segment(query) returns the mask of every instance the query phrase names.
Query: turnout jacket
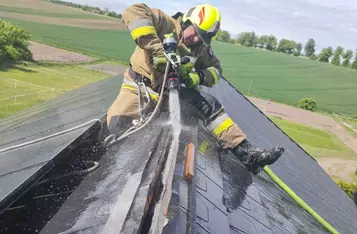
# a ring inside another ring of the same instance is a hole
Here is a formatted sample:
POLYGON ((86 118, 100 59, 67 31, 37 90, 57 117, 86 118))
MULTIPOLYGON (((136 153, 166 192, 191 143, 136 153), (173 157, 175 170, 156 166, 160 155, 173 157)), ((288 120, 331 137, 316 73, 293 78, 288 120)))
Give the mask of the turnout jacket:
POLYGON ((181 24, 182 18, 182 13, 178 13, 172 17, 168 15, 159 9, 154 8, 150 8, 145 4, 135 4, 125 9, 122 15, 122 21, 130 32, 131 36, 137 45, 130 59, 131 66, 134 71, 150 79, 152 84, 152 87, 155 91, 162 83, 164 74, 160 72, 156 72, 153 68, 153 56, 163 55, 164 49, 162 43, 165 34, 174 33, 178 42, 178 53, 181 57, 186 56, 193 56, 197 58, 194 68, 202 74, 203 74, 203 81, 201 85, 212 87, 217 83, 222 73, 220 62, 213 52, 212 48, 207 46, 201 45, 191 50, 185 46, 182 40, 183 32, 181 24))

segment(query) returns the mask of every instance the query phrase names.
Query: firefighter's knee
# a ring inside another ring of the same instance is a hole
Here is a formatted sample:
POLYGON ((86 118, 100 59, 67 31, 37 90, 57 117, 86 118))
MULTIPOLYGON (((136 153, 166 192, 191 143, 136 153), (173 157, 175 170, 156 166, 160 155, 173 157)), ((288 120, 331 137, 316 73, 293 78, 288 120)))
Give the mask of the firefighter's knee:
POLYGON ((224 112, 224 109, 220 102, 212 95, 202 92, 201 95, 203 98, 202 111, 207 120, 215 117, 224 112))
POLYGON ((203 119, 208 120, 214 116, 218 115, 219 113, 223 111, 223 107, 222 106, 216 98, 210 94, 202 92, 198 92, 187 88, 181 87, 180 93, 180 97, 185 101, 191 105, 198 111, 200 115, 203 119))

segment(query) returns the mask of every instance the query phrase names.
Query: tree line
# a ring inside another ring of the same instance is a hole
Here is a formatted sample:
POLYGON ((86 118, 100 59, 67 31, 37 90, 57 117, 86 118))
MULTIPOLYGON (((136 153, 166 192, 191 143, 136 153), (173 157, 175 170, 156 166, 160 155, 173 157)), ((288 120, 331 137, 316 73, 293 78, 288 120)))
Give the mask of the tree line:
POLYGON ((347 50, 340 46, 338 46, 334 51, 332 47, 323 48, 319 54, 315 54, 315 40, 312 38, 310 38, 304 47, 302 43, 300 43, 293 40, 283 39, 279 40, 273 35, 263 35, 259 36, 254 32, 243 32, 238 34, 236 38, 232 38, 229 32, 223 29, 217 37, 217 40, 229 43, 235 44, 239 44, 243 46, 250 47, 265 49, 270 51, 283 53, 295 56, 303 56, 313 60, 317 60, 324 63, 328 63, 330 62, 335 65, 338 66, 350 67, 357 70, 357 49, 352 63, 351 60, 353 57, 353 51, 349 49, 347 50), (305 50, 302 52, 303 48, 305 50))
POLYGON ((57 0, 47 0, 50 2, 67 6, 81 9, 84 11, 90 12, 98 14, 121 19, 122 17, 122 15, 121 14, 114 11, 109 11, 108 7, 102 10, 102 9, 98 7, 89 6, 87 5, 83 5, 65 1, 57 0))

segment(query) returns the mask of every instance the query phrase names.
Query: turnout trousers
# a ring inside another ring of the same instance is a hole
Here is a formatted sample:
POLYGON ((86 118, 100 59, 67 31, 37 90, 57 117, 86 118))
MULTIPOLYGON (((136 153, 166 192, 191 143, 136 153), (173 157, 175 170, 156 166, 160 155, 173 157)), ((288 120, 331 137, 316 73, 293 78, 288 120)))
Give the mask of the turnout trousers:
MULTIPOLYGON (((241 143, 246 137, 243 131, 232 120, 224 111, 224 108, 215 97, 205 92, 199 92, 192 89, 181 87, 180 92, 180 100, 184 100, 196 110, 198 114, 197 116, 204 122, 207 128, 223 149, 232 149, 241 143)), ((106 118, 106 122, 108 129, 111 134, 120 134, 130 127, 133 120, 136 119, 140 119, 138 92, 138 85, 129 74, 129 69, 124 72, 124 80, 119 95, 108 110, 106 118)), ((160 94, 156 92, 149 87, 147 89, 152 101, 147 106, 144 112, 148 113, 152 112, 156 105, 160 94)), ((143 89, 140 96, 144 96, 145 93, 143 89)))

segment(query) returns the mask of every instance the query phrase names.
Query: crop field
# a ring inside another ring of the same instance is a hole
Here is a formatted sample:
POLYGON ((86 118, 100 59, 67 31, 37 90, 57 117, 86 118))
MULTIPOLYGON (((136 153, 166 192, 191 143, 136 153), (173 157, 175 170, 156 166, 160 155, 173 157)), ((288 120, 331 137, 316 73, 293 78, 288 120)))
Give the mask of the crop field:
POLYGON ((81 10, 76 8, 72 8, 61 5, 51 3, 45 0, 1 0, 0 5, 11 7, 22 8, 35 9, 48 12, 57 12, 68 13, 87 14, 81 10))
POLYGON ((84 11, 80 9, 55 4, 42 0, 2 0, 0 3, 0 18, 5 18, 22 20, 28 22, 33 22, 57 25, 96 29, 106 29, 119 30, 124 28, 120 19, 105 16, 84 11))
POLYGON ((82 53, 90 56, 115 60, 125 62, 127 63, 135 45, 133 41, 130 37, 127 31, 121 30, 96 30, 84 28, 61 26, 46 24, 42 24, 13 19, 7 19, 12 23, 28 30, 31 34, 33 40, 49 45, 53 45, 62 48, 82 53))
POLYGON ((324 111, 349 114, 357 114, 357 103, 354 98, 357 92, 357 70, 349 69, 306 59, 293 57, 287 55, 222 43, 215 43, 215 49, 216 55, 220 58, 224 71, 224 76, 228 79, 239 89, 246 94, 292 105, 296 105, 299 100, 305 97, 311 97, 316 100, 319 109, 324 111))
POLYGON ((26 8, 20 7, 16 7, 3 5, 2 6, 0 2, 0 12, 10 12, 24 14, 54 17, 63 18, 84 19, 95 19, 110 20, 114 20, 116 19, 95 14, 90 14, 83 12, 83 13, 79 11, 71 11, 66 13, 61 11, 55 11, 55 8, 53 11, 49 11, 41 9, 26 8))
POLYGON ((74 8, 58 4, 52 3, 46 0, 0 0, 0 11, 9 12, 13 12, 25 14, 38 15, 45 16, 70 18, 93 19, 91 18, 98 19, 104 19, 116 21, 121 21, 114 18, 92 13, 91 12, 83 11, 82 9, 74 8))
POLYGON ((90 70, 81 66, 65 65, 43 65, 39 66, 35 65, 22 66, 19 65, 11 68, 0 70, 0 119, 11 115, 16 112, 34 105, 68 91, 79 87, 108 77, 106 74, 90 70))

